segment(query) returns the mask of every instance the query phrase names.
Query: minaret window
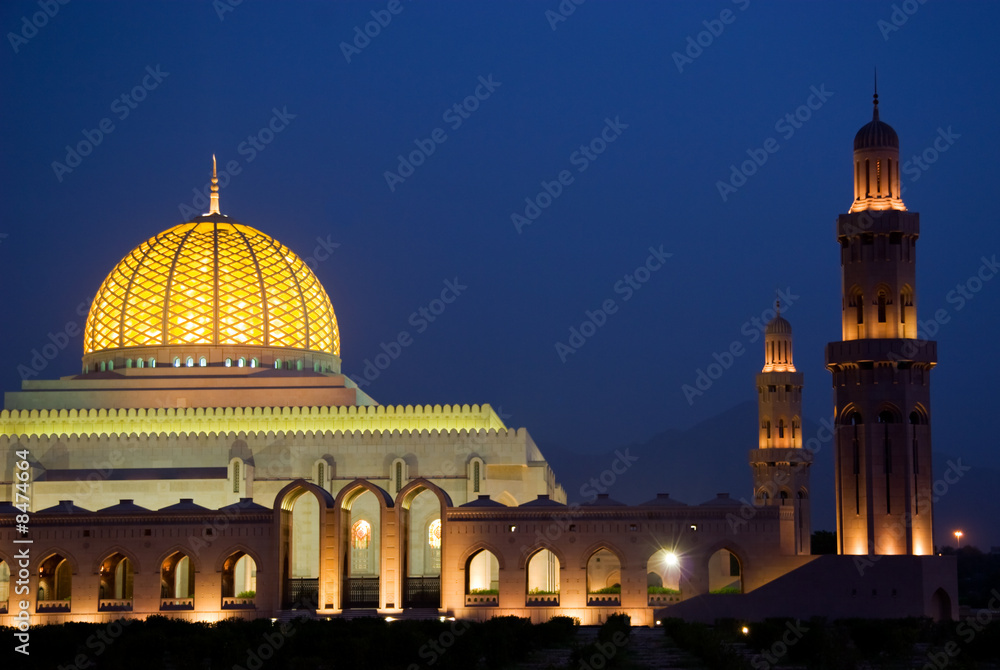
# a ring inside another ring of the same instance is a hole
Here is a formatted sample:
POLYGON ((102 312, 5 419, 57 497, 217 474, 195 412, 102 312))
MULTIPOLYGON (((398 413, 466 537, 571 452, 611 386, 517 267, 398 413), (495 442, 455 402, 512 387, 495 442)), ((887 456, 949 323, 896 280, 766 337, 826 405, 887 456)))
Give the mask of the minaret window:
POLYGON ((865 164, 865 197, 870 197, 870 163, 869 159, 866 159, 865 164))
POLYGON ((881 161, 877 159, 876 164, 876 190, 880 197, 881 195, 881 161))
POLYGON ((893 182, 892 179, 892 160, 890 157, 887 161, 887 188, 889 197, 892 197, 892 186, 893 182))
POLYGON ((770 421, 765 421, 763 427, 765 429, 765 433, 766 439, 770 440, 771 438, 771 426, 770 421))
POLYGON ((855 300, 856 304, 856 320, 858 325, 863 325, 864 321, 864 307, 863 294, 858 293, 855 300))
POLYGON ((778 437, 780 438, 784 438, 784 421, 782 418, 780 421, 779 419, 778 430, 778 437))
POLYGON ((240 489, 239 485, 240 471, 240 462, 233 462, 233 492, 238 493, 240 489))
POLYGON ((878 319, 879 323, 886 323, 886 306, 887 300, 886 295, 884 291, 880 291, 878 295, 878 319))

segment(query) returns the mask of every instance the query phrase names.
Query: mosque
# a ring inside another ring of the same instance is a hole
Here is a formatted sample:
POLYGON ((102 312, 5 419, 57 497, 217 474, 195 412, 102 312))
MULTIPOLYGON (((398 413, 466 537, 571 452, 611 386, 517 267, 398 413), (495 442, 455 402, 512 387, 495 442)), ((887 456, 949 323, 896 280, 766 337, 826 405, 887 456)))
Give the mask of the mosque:
POLYGON ((214 169, 209 211, 147 240, 128 253, 99 286, 86 321, 81 372, 58 380, 25 380, 20 391, 6 393, 0 420, 0 563, 0 626, 154 616, 213 621, 229 617, 444 616, 475 619, 511 614, 541 621, 564 614, 595 625, 614 612, 627 612, 635 624, 652 625, 664 615, 700 619, 778 616, 956 617, 958 607, 955 562, 933 554, 930 372, 936 362, 936 343, 917 339, 915 250, 920 218, 901 201, 898 136, 879 116, 877 95, 872 119, 854 141, 854 201, 836 223, 843 278, 842 339, 826 346, 836 399, 835 463, 838 555, 810 555, 810 498, 810 477, 811 453, 803 447, 801 406, 804 378, 794 365, 791 324, 779 314, 767 325, 763 368, 757 379, 760 437, 749 453, 753 506, 721 494, 701 504, 686 504, 663 494, 640 505, 625 505, 604 495, 573 505, 527 430, 508 428, 490 405, 382 406, 342 373, 338 321, 323 285, 298 255, 263 232, 221 213, 214 169))

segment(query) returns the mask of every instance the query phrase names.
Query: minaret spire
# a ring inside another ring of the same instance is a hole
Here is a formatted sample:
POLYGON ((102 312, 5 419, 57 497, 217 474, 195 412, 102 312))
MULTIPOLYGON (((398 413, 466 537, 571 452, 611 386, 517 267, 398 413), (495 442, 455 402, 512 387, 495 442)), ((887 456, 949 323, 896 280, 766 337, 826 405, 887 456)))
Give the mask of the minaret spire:
POLYGON ((215 155, 213 153, 213 166, 212 181, 210 199, 210 205, 209 214, 220 214, 219 203, 219 190, 217 174, 216 159, 215 155))
POLYGON ((879 120, 878 107, 877 78, 877 66, 874 72, 874 85, 873 108, 873 121, 879 120))

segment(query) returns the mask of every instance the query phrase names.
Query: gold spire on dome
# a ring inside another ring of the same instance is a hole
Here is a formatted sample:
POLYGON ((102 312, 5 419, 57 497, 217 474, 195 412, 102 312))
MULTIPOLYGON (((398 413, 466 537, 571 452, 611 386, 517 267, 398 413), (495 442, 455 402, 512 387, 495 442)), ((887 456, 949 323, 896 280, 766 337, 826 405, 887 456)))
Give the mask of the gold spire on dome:
POLYGON ((213 153, 213 169, 211 190, 210 199, 210 206, 208 214, 221 214, 219 207, 219 192, 216 163, 216 157, 213 153))

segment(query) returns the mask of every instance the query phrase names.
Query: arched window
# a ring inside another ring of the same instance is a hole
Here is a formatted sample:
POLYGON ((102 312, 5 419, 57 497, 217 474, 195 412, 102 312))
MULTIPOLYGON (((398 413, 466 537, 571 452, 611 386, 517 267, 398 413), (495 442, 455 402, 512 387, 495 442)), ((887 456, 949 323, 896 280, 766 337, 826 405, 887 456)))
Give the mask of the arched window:
POLYGON ((156 366, 156 361, 155 357, 150 357, 149 362, 149 367, 151 368, 155 368, 156 366))
POLYGON ((102 361, 100 363, 100 370, 101 372, 105 372, 107 369, 107 367, 106 362, 102 361))
POLYGON ((473 464, 473 492, 477 493, 480 492, 480 469, 481 465, 478 461, 473 464))
POLYGON ((114 369, 114 360, 110 360, 109 362, 108 360, 108 369, 109 371, 113 371, 114 369))
POLYGON ((240 461, 233 462, 233 485, 232 491, 235 493, 239 493, 240 489, 240 461))
POLYGON ((865 196, 866 198, 870 196, 870 160, 866 158, 865 165, 865 196))
POLYGON ((864 305, 863 294, 859 292, 855 295, 856 307, 856 321, 858 325, 862 325, 864 322, 864 305))
POLYGON ((257 368, 258 360, 255 358, 251 358, 250 361, 249 367, 253 368, 257 368))
POLYGON ((232 359, 230 358, 226 358, 224 363, 225 367, 231 367, 232 365, 232 359))
POLYGON ((126 361, 126 368, 130 369, 132 366, 133 362, 131 358, 127 358, 126 361))
POLYGON ((142 368, 144 367, 144 363, 143 358, 139 357, 136 361, 136 367, 138 368, 142 368))
POLYGON ((240 357, 237 362, 237 367, 241 368, 245 366, 246 362, 245 358, 241 357, 240 357))
POLYGON ((778 432, 778 437, 780 438, 784 438, 784 421, 782 418, 780 421, 779 419, 778 432))
POLYGON ((771 425, 770 421, 765 421, 763 426, 765 430, 766 438, 767 440, 771 439, 771 425))
POLYGON ((187 357, 186 360, 186 367, 193 367, 194 365, 194 361, 193 357, 187 357))
POLYGON ((878 296, 878 323, 886 323, 886 311, 887 297, 885 291, 879 291, 878 296))
POLYGON ((199 366, 204 368, 207 364, 206 358, 204 357, 200 357, 199 360, 199 366))
POLYGON ((274 368, 277 369, 281 369, 281 362, 280 358, 274 360, 274 368))
POLYGON ((181 360, 179 357, 175 357, 173 361, 173 365, 176 369, 177 368, 181 366, 181 360))

